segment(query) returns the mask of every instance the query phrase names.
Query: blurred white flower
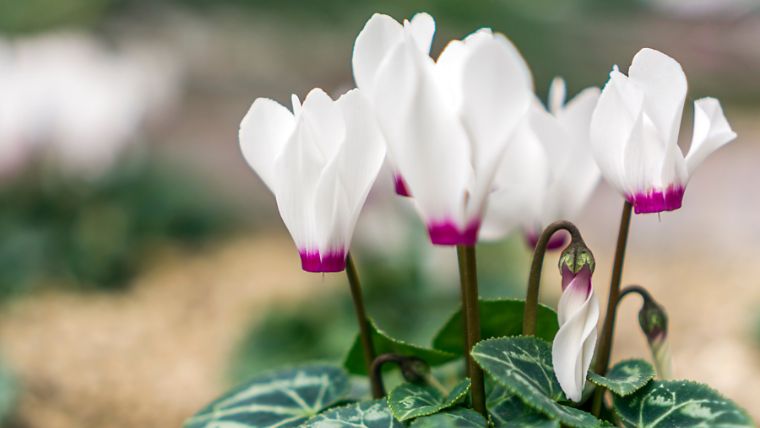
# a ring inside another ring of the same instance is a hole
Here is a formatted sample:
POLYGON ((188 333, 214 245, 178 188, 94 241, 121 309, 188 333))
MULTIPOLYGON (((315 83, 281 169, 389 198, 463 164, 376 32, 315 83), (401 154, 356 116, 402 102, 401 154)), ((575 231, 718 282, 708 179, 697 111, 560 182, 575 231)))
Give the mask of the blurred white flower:
POLYGON ((334 272, 344 270, 346 256, 357 219, 384 160, 385 147, 365 99, 356 88, 334 101, 320 89, 314 89, 306 97, 303 104, 293 95, 293 112, 274 101, 262 98, 256 99, 241 123, 239 136, 243 154, 247 162, 275 195, 280 214, 299 251, 303 270, 311 272, 334 272))
MULTIPOLYGON (((378 60, 357 65, 358 50, 366 46, 358 40, 355 49, 355 76, 360 86, 365 74, 373 75, 368 95, 388 146, 389 155, 405 182, 419 212, 425 221, 432 243, 441 245, 472 244, 476 241, 495 170, 520 119, 528 108, 532 97, 532 78, 527 65, 515 47, 502 35, 483 29, 460 41, 451 41, 435 63, 429 56, 428 35, 433 33, 434 24, 428 15, 419 15, 414 18, 423 20, 425 33, 423 38, 410 21, 404 23, 403 41, 393 44, 391 49, 378 60), (356 72, 363 69, 374 70, 374 73, 356 72)), ((376 21, 391 22, 390 18, 375 14, 365 28, 365 32, 376 21)), ((366 49, 387 50, 368 43, 366 49)))
POLYGON ((86 176, 98 175, 108 169, 128 145, 135 142, 146 121, 171 108, 179 93, 179 76, 177 64, 166 55, 146 49, 120 52, 111 52, 90 36, 72 33, 57 33, 15 40, 0 47, 0 155, 3 159, 0 166, 3 171, 20 168, 34 156, 40 155, 56 166, 68 172, 86 176))
MULTIPOLYGON (((534 246, 542 230, 552 222, 564 219, 573 220, 585 205, 599 181, 600 175, 590 149, 589 128, 592 112, 599 96, 599 89, 592 87, 584 90, 565 105, 566 90, 564 80, 556 77, 549 88, 549 111, 536 99, 525 116, 506 151, 495 177, 481 234, 484 239, 500 239, 516 227, 522 227, 529 243, 534 246)), ((564 235, 556 234, 547 248, 559 248, 564 242, 564 235)))
POLYGON ((694 102, 694 130, 689 151, 685 158, 677 143, 687 88, 686 77, 679 63, 667 55, 652 49, 644 48, 634 56, 627 77, 614 67, 600 97, 591 120, 591 139, 594 156, 606 181, 626 197, 637 213, 652 213, 675 210, 681 207, 685 188, 693 172, 710 154, 736 137, 724 115, 719 101, 713 98, 702 98, 694 102))

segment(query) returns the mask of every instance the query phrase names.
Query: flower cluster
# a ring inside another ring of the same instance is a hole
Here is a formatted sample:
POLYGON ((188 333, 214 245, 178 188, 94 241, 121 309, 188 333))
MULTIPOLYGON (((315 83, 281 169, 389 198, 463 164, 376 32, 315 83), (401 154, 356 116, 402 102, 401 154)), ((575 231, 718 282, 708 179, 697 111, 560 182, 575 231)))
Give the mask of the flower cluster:
MULTIPOLYGON (((577 215, 602 177, 631 204, 636 213, 655 213, 680 208, 686 185, 695 168, 712 152, 735 138, 717 99, 707 98, 696 100, 693 138, 688 155, 684 157, 677 144, 687 87, 685 75, 677 61, 653 49, 642 49, 634 58, 626 77, 615 65, 604 88, 587 88, 565 104, 565 82, 558 78, 551 84, 547 109, 535 95, 531 71, 516 47, 503 35, 483 28, 460 40, 450 41, 435 60, 430 54, 435 27, 433 18, 423 13, 401 23, 381 13, 371 17, 355 40, 352 63, 356 87, 335 101, 320 89, 311 90, 302 104, 294 94, 292 111, 271 100, 259 98, 253 104, 240 126, 240 142, 245 158, 276 197, 279 211, 300 253, 304 271, 331 272, 344 270, 354 224, 384 161, 394 171, 395 191, 412 199, 433 244, 471 246, 483 239, 498 239, 519 227, 534 246, 541 231, 551 222, 577 215)), ((593 264, 562 268, 564 292, 559 304, 560 330, 554 344, 555 370, 567 397, 578 402, 594 350, 599 309, 591 284, 593 264)), ((555 238, 547 247, 561 248, 563 241, 555 238)))

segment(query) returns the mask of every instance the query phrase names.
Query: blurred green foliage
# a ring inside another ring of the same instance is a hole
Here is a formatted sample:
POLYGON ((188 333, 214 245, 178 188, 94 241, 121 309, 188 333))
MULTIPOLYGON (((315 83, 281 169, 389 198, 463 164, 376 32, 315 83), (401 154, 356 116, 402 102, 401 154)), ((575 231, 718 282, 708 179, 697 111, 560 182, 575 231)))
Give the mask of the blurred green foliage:
POLYGON ((98 180, 83 180, 53 176, 38 169, 34 169, 0 187, 0 273, 0 297, 12 295, 45 284, 68 284, 87 289, 122 289, 147 261, 151 250, 159 245, 174 244, 193 247, 229 232, 240 219, 200 181, 172 166, 158 160, 126 162, 98 180))
MULTIPOLYGON (((353 342, 357 332, 356 319, 347 286, 343 290, 325 292, 307 297, 311 303, 299 301, 273 307, 263 314, 257 314, 233 357, 230 373, 231 380, 235 383, 270 369, 313 360, 328 360, 339 364, 353 342)), ((356 260, 369 314, 383 330, 395 338, 422 345, 430 345, 433 336, 459 305, 458 279, 456 269, 452 271, 454 276, 445 285, 424 272, 419 248, 414 245, 395 257, 364 257, 356 260)), ((478 255, 481 296, 496 297, 521 297, 524 282, 523 271, 527 271, 529 255, 520 238, 497 244, 480 245, 478 255)), ((421 233, 419 245, 427 245, 426 236, 421 233)))

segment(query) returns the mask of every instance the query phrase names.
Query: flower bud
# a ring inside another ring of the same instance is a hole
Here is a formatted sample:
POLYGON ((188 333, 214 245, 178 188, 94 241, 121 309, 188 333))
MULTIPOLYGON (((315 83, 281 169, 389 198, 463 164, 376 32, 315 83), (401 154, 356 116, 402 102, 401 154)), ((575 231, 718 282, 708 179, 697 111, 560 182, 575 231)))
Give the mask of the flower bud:
POLYGON ((594 268, 594 261, 592 253, 581 240, 576 239, 561 253, 559 266, 562 276, 562 284, 563 292, 558 305, 558 319, 560 327, 552 345, 552 359, 554 370, 561 387, 568 399, 577 402, 581 400, 587 374, 595 348, 597 336, 597 325, 599 317, 599 304, 592 287, 591 278, 594 268))
POLYGON ((595 261, 592 252, 588 249, 583 241, 577 239, 572 241, 565 250, 561 253, 559 260, 559 267, 562 278, 562 289, 565 290, 569 284, 581 271, 585 267, 587 267, 589 276, 594 272, 595 266, 595 261))
POLYGON ((671 356, 667 339, 668 321, 667 315, 663 307, 660 305, 649 296, 644 296, 643 304, 638 314, 640 326, 647 339, 655 363, 655 367, 658 375, 661 379, 666 379, 671 377, 671 356))

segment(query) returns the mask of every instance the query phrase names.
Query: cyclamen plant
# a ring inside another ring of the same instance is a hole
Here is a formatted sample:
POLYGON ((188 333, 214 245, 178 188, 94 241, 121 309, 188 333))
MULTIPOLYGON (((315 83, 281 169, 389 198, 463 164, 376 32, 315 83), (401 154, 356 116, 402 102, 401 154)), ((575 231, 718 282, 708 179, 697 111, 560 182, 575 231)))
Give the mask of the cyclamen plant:
POLYGON ((648 48, 636 54, 627 77, 614 68, 604 90, 589 88, 564 107, 564 83, 553 83, 548 111, 535 99, 529 68, 507 37, 484 28, 459 41, 451 41, 435 61, 428 55, 436 24, 426 13, 400 23, 387 16, 375 14, 356 38, 352 62, 357 87, 335 101, 318 88, 310 92, 302 105, 294 95, 292 112, 272 100, 256 99, 240 126, 240 143, 246 160, 275 195, 279 211, 298 249, 304 270, 311 272, 346 271, 356 311, 359 335, 341 367, 318 363, 273 371, 245 383, 208 405, 184 424, 187 428, 236 427, 569 427, 754 426, 745 412, 710 388, 690 381, 670 381, 666 312, 642 286, 620 289, 630 215, 679 209, 689 175, 710 153, 735 137, 716 99, 699 99, 695 104, 695 132, 690 153, 684 158, 676 144, 687 81, 676 60, 648 48), (463 303, 432 340, 432 347, 412 345, 391 337, 366 315, 357 270, 348 252, 356 219, 386 155, 395 172, 396 191, 411 197, 428 230, 431 244, 457 247, 463 303), (605 321, 598 335, 599 305, 591 283, 596 261, 577 227, 557 217, 576 214, 596 185, 600 172, 625 198, 605 321), (515 226, 524 229, 534 250, 525 300, 479 300, 475 248, 481 227, 499 237, 515 226), (650 346, 657 370, 644 360, 625 360, 609 368, 616 309, 623 296, 636 293, 645 300, 638 320, 650 346), (564 244, 554 235, 564 229, 571 238, 559 257, 562 295, 556 312, 537 301, 545 251, 564 244), (403 381, 386 394, 383 376, 391 365, 399 369, 403 381), (370 385, 369 393, 350 385, 364 376, 370 385), (444 383, 441 374, 454 366, 457 376, 444 383))

